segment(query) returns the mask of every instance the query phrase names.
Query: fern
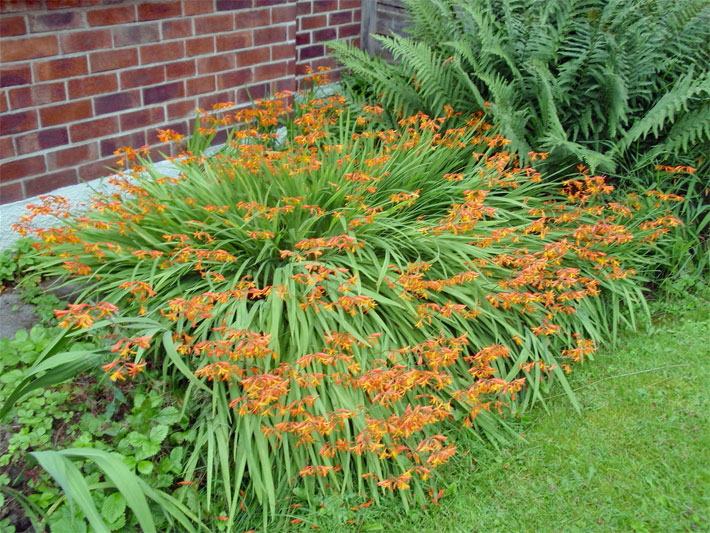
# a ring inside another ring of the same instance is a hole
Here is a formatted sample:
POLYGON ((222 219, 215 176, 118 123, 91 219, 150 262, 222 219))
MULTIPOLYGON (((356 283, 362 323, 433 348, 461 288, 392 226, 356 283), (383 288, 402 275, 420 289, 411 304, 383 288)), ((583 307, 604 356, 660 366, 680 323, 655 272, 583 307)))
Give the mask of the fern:
POLYGON ((616 163, 630 160, 627 153, 630 148, 661 157, 695 152, 710 139, 707 122, 708 74, 710 70, 710 0, 480 0, 405 0, 411 16, 410 37, 382 38, 383 47, 396 59, 391 65, 336 44, 335 55, 351 71, 358 87, 395 111, 438 113, 446 102, 462 111, 483 110, 490 101, 489 112, 511 140, 511 147, 524 160, 529 149, 554 151, 559 157, 579 160, 593 168, 613 168, 616 163))
POLYGON ((617 145, 616 151, 623 151, 635 141, 644 138, 652 133, 657 139, 667 122, 672 123, 677 113, 688 110, 688 103, 693 96, 705 94, 710 97, 710 75, 707 74, 697 81, 692 70, 677 81, 671 90, 665 93, 649 111, 638 121, 634 125, 620 141, 617 145))
POLYGON ((664 154, 676 155, 687 152, 694 146, 699 146, 705 143, 705 148, 704 153, 710 153, 710 113, 710 101, 697 109, 693 109, 692 112, 684 114, 680 119, 675 122, 663 141, 654 147, 649 155, 651 159, 664 154))

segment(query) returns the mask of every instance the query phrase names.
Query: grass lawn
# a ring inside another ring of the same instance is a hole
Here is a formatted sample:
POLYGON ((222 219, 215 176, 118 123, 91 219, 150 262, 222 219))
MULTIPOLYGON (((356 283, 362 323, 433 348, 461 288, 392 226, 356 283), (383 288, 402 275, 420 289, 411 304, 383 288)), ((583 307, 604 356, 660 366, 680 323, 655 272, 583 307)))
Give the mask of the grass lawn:
MULTIPOLYGON (((411 510, 407 516, 394 502, 384 509, 361 512, 353 530, 481 532, 504 531, 710 531, 710 300, 691 298, 667 308, 646 330, 624 336, 616 349, 597 354, 594 360, 577 367, 571 379, 584 410, 579 416, 565 397, 560 395, 533 409, 525 423, 526 443, 514 444, 498 453, 474 443, 460 445, 469 452, 450 465, 445 475, 450 485, 438 506, 411 510)), ((309 516, 302 525, 316 524, 321 530, 344 530, 334 513, 325 509, 320 517, 309 516)))

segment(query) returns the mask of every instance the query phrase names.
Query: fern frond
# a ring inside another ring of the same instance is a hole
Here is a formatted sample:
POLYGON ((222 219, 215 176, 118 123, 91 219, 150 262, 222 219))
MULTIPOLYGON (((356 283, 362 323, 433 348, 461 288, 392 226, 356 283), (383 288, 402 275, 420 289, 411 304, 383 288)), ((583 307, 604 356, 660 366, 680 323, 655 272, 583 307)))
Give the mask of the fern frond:
POLYGON ((458 70, 451 64, 455 59, 436 52, 430 45, 407 38, 397 36, 392 38, 380 39, 384 49, 388 51, 399 61, 406 72, 412 72, 412 82, 419 99, 428 113, 437 114, 443 110, 443 106, 447 104, 451 105, 455 108, 460 108, 465 101, 466 92, 460 83, 458 70))
POLYGON ((685 114, 678 120, 673 125, 666 136, 663 142, 655 146, 649 154, 649 158, 654 158, 664 154, 676 155, 681 152, 687 152, 691 150, 695 147, 699 147, 703 143, 710 143, 710 101, 697 109, 692 109, 691 112, 685 114))
POLYGON ((697 80, 692 70, 678 80, 672 89, 665 93, 649 111, 639 120, 630 129, 617 145, 615 152, 620 153, 627 149, 632 143, 647 136, 652 133, 654 137, 658 137, 661 131, 668 122, 673 122, 676 114, 683 110, 687 111, 688 102, 694 96, 701 93, 710 94, 710 73, 697 80))
POLYGON ((605 172, 613 172, 616 167, 614 159, 598 151, 589 149, 580 144, 568 140, 553 133, 550 133, 541 138, 541 147, 546 150, 554 154, 553 150, 571 155, 588 166, 592 172, 602 171, 605 172))
MULTIPOLYGON (((335 58, 361 80, 371 101, 379 101, 384 107, 406 113, 421 105, 420 99, 411 83, 411 78, 406 76, 399 66, 387 63, 380 58, 369 56, 366 52, 342 42, 332 42, 329 46, 335 58)), ((387 37, 380 40, 387 41, 387 37)))

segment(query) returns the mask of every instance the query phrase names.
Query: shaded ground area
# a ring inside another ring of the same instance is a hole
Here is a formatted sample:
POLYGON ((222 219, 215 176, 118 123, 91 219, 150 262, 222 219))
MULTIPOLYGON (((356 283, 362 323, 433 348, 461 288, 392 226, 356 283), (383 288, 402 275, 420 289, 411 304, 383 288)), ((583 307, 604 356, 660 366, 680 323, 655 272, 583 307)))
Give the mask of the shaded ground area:
POLYGON ((22 329, 29 330, 38 321, 38 317, 32 306, 21 301, 16 292, 11 290, 7 290, 0 293, 0 338, 13 337, 18 330, 22 329))

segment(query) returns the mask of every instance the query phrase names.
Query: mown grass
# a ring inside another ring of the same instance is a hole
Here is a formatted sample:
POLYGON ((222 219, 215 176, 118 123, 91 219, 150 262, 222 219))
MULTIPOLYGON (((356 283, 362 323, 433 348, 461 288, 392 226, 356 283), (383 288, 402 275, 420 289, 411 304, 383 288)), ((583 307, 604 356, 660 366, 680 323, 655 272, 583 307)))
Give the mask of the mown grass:
POLYGON ((710 531, 710 298, 688 297, 660 308, 653 323, 641 331, 624 335, 616 349, 598 353, 594 360, 577 367, 571 380, 584 410, 578 415, 565 397, 550 397, 545 405, 533 409, 522 425, 526 442, 515 443, 498 451, 468 442, 468 453, 449 465, 442 487, 447 489, 438 504, 403 515, 393 502, 388 508, 346 513, 328 501, 319 513, 302 516, 305 530, 315 525, 322 531, 343 531, 347 525, 353 531, 386 530, 390 532, 421 531, 470 532, 511 531, 710 531), (346 525, 344 519, 356 520, 346 525))

